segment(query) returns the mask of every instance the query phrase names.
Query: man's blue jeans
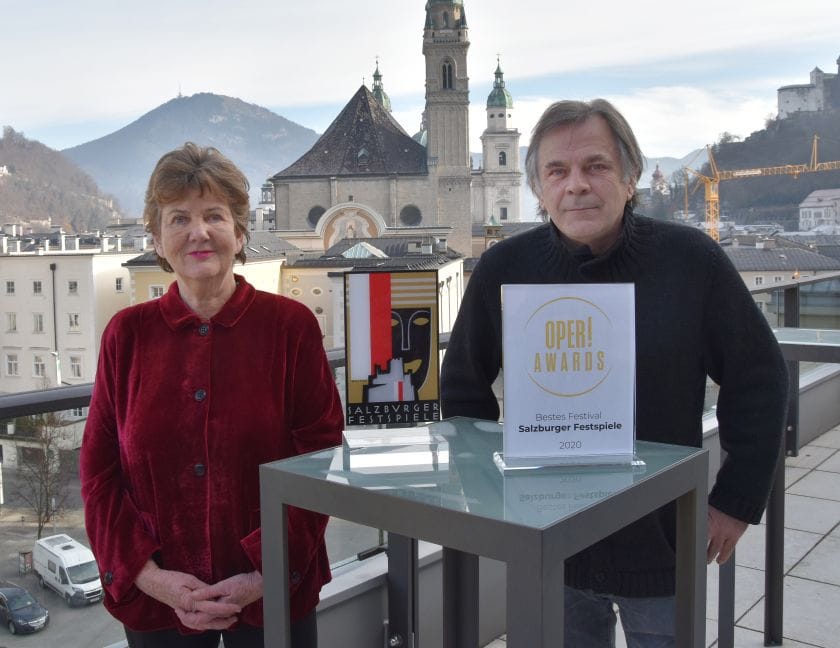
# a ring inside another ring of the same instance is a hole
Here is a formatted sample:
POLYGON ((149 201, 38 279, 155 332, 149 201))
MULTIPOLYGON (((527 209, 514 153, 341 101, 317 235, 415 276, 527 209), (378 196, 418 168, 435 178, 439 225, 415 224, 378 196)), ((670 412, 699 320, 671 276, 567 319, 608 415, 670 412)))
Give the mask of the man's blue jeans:
POLYGON ((615 648, 616 616, 612 604, 618 606, 628 648, 675 648, 675 597, 639 598, 628 598, 565 587, 564 645, 568 648, 615 648))

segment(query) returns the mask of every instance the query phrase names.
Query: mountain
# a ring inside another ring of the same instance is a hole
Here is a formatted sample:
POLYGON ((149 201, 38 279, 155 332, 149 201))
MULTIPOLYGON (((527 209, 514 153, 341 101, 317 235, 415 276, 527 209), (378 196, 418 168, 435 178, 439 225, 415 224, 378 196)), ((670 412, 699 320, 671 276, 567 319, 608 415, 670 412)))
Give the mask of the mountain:
POLYGON ((73 162, 58 152, 36 141, 27 139, 24 135, 6 125, 0 144, 0 223, 31 222, 37 226, 39 221, 46 232, 50 224, 62 226, 67 232, 79 232, 102 227, 116 216, 113 197, 104 194, 93 179, 73 162))
POLYGON ((290 164, 310 148, 317 138, 315 131, 301 126, 266 109, 235 98, 207 93, 200 93, 187 97, 179 96, 154 109, 127 126, 102 138, 61 151, 96 179, 100 186, 117 197, 128 214, 139 217, 142 213, 144 196, 149 176, 161 155, 189 141, 216 147, 239 166, 250 182, 252 206, 259 202, 261 185, 270 177, 290 164))

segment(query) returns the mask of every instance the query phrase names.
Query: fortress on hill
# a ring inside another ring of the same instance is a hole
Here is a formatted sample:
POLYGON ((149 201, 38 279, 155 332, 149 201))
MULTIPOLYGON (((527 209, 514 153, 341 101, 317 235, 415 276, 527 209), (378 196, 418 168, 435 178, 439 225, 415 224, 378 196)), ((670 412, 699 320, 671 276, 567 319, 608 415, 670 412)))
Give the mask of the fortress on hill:
POLYGON ((818 112, 836 109, 840 109, 840 56, 837 60, 838 73, 825 73, 817 66, 810 74, 810 83, 784 86, 778 89, 777 93, 778 101, 778 118, 783 119, 800 112, 818 112))

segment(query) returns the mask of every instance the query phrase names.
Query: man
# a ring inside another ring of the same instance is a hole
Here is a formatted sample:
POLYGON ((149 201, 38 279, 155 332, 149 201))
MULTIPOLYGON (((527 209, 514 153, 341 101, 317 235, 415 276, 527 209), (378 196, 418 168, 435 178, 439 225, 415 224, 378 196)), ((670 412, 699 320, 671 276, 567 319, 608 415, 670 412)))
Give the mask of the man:
MULTIPOLYGON (((501 284, 634 282, 636 303, 636 431, 638 439, 699 447, 702 442, 701 421, 707 375, 720 385, 717 413, 721 444, 727 455, 709 496, 709 534, 707 561, 726 562, 748 524, 760 522, 780 452, 788 377, 775 337, 730 261, 715 241, 697 229, 654 220, 635 214, 635 186, 642 172, 642 154, 628 123, 610 103, 599 99, 589 103, 565 101, 550 105, 535 127, 526 161, 527 179, 548 222, 528 232, 500 242, 482 255, 470 279, 442 367, 442 415, 498 419, 500 411, 491 387, 502 366, 501 284)), ((629 647, 674 646, 675 508, 671 504, 570 558, 566 565, 565 645, 587 647, 614 646, 616 621, 612 605, 617 603, 629 647)))

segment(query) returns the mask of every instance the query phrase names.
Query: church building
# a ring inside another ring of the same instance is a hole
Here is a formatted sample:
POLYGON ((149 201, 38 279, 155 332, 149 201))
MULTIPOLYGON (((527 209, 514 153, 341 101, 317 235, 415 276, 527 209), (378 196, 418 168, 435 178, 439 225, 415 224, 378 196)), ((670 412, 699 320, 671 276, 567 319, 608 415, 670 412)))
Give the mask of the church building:
POLYGON ((474 170, 469 149, 469 78, 467 72, 468 30, 463 0, 427 0, 422 52, 426 62, 425 101, 421 131, 412 138, 390 113, 390 100, 384 88, 378 62, 373 77, 372 90, 362 85, 312 148, 297 161, 268 180, 274 195, 275 228, 283 237, 304 250, 324 252, 342 239, 423 235, 466 256, 471 256, 472 223, 520 221, 519 195, 522 175, 519 169, 519 134, 513 123, 513 100, 505 85, 501 65, 497 65, 494 85, 487 101, 487 127, 482 136, 483 164, 474 170))

